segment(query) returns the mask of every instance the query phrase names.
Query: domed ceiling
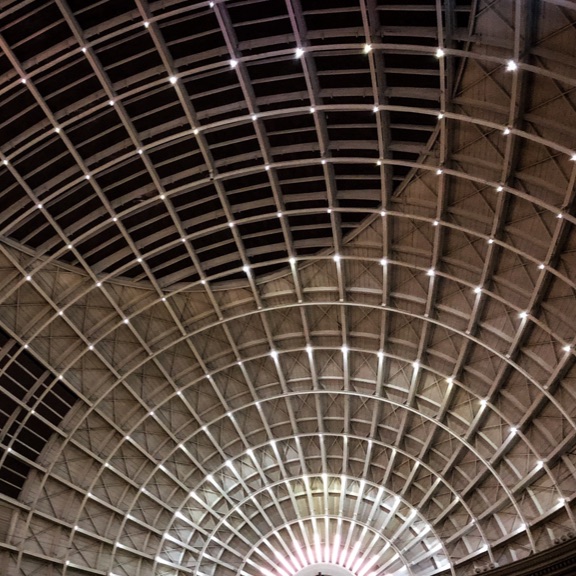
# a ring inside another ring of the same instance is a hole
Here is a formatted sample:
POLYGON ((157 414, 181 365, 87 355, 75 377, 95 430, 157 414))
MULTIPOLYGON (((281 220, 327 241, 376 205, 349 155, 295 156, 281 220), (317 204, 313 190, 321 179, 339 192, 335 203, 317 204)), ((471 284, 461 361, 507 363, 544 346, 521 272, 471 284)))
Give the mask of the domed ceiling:
POLYGON ((465 576, 551 548, 576 530, 572 501, 576 494, 576 299, 575 177, 576 173, 576 4, 567 0, 263 0, 1 0, 0 9, 0 567, 6 576, 289 576, 321 573, 361 576, 465 576))

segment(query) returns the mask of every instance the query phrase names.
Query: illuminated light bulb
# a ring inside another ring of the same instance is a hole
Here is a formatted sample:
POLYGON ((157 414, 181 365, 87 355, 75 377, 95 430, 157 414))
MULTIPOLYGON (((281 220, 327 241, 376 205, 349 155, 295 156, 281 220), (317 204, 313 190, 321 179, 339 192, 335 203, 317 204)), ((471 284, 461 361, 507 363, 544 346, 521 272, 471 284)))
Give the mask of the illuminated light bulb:
POLYGON ((102 285, 102 283, 101 282, 97 282, 96 285, 96 287, 101 287, 102 285))
POLYGON ((144 27, 147 28, 149 27, 149 23, 148 21, 144 21, 143 24, 144 27))
POLYGON ((124 318, 123 323, 125 324, 129 324, 129 322, 130 322, 128 318, 124 318))
POLYGON ((234 59, 231 59, 229 62, 231 68, 235 68, 238 64, 238 60, 234 59))
POLYGON ((445 52, 442 48, 438 47, 435 53, 436 58, 442 58, 445 56, 445 52))
POLYGON ((367 43, 365 43, 363 49, 363 53, 366 54, 370 53, 372 50, 372 45, 367 43))
POLYGON ((259 117, 255 114, 254 113, 251 117, 252 121, 256 121, 258 118, 259 117))
POLYGON ((306 351, 310 356, 313 352, 313 350, 312 346, 308 345, 307 347, 306 345, 306 351))
POLYGON ((502 192, 504 188, 503 187, 502 185, 499 185, 496 189, 497 192, 502 192))
POLYGON ((324 159, 322 159, 321 162, 321 164, 325 165, 326 164, 326 160, 324 159))
POLYGON ((296 259, 295 257, 291 257, 289 258, 289 262, 291 265, 295 265, 296 263, 296 259))
POLYGON ((61 130, 60 127, 56 127, 55 129, 54 127, 54 132, 58 134, 59 134, 61 130))
POLYGON ((173 76, 175 75, 169 77, 169 79, 170 83, 174 85, 175 84, 176 84, 178 80, 177 76, 173 76))
POLYGON ((443 172, 444 171, 440 168, 439 167, 436 171, 437 176, 438 175, 441 175, 443 172))
POLYGON ((540 263, 538 267, 541 271, 542 270, 545 268, 545 264, 544 263, 540 263))
POLYGON ((523 319, 527 318, 528 314, 526 311, 523 311, 519 313, 519 318, 523 319))
POLYGON ((454 381, 452 377, 448 377, 447 380, 446 380, 449 385, 452 385, 454 381))
POLYGON ((335 263, 339 263, 341 259, 340 255, 339 254, 335 254, 333 257, 333 259, 335 263))
POLYGON ((21 81, 22 84, 26 84, 27 83, 27 79, 26 78, 22 78, 21 81))
POLYGON ((563 346, 563 351, 566 352, 570 352, 571 350, 571 349, 570 345, 567 345, 563 346))
POLYGON ((250 267, 248 265, 244 265, 242 268, 242 269, 245 274, 249 274, 250 272, 250 267))
POLYGON ((199 130, 200 129, 197 128, 193 129, 193 133, 194 135, 198 135, 199 134, 199 130))
POLYGON ((434 220, 433 222, 433 226, 437 226, 439 225, 439 221, 438 220, 434 220))
POLYGON ((274 361, 278 359, 278 352, 274 349, 270 351, 270 355, 274 361))
POLYGON ((28 275, 25 277, 26 281, 30 281, 32 280, 32 276, 30 275, 28 275))
POLYGON ((486 406, 487 402, 487 400, 485 399, 481 399, 480 402, 481 406, 486 406))
POLYGON ((576 161, 576 152, 574 155, 573 153, 570 159, 572 161, 576 161))
POLYGON ((379 111, 379 107, 376 105, 374 106, 373 107, 373 112, 376 113, 379 111))
POLYGON ((265 165, 265 170, 268 171, 270 169, 270 165, 268 164, 265 165))
POLYGON ((419 366, 419 362, 418 361, 414 361, 412 364, 412 367, 416 370, 418 370, 419 366))
POLYGON ((376 164, 377 166, 381 166, 382 165, 382 161, 380 159, 378 160, 377 160, 376 164))
POLYGON ((381 211, 380 214, 381 217, 385 217, 386 216, 386 212, 385 211, 381 211))
POLYGON ((84 54, 85 53, 87 52, 87 48, 86 47, 82 47, 81 50, 84 54))
POLYGON ((228 225, 230 228, 233 228, 235 224, 233 223, 235 222, 229 222, 228 225))
POLYGON ((111 106, 114 106, 115 105, 115 101, 113 100, 109 100, 108 104, 111 106))
POLYGON ((90 174, 86 174, 85 177, 86 180, 90 180, 91 176, 90 174))
POLYGON ((379 360, 382 360, 384 358, 384 354, 382 350, 380 350, 377 352, 377 356, 379 360))
POLYGON ((41 209, 40 210, 43 208, 43 204, 39 203, 38 205, 37 203, 37 209, 41 209))
POLYGON ((295 56, 297 59, 301 58, 304 54, 304 49, 301 47, 297 47, 295 52, 295 56))
POLYGON ((382 258, 380 261, 380 264, 383 266, 387 266, 388 262, 386 258, 382 258))
POLYGON ((344 355, 348 354, 349 350, 348 346, 344 345, 341 347, 341 351, 344 355))
POLYGON ((277 216, 278 218, 282 218, 283 217, 283 213, 281 212, 277 212, 277 216))
POLYGON ((138 149, 137 151, 139 155, 142 155, 143 153, 143 149, 138 149))
POLYGON ((310 107, 309 110, 310 113, 315 113, 316 110, 315 107, 310 107))
POLYGON ((562 213, 558 213, 557 216, 558 219, 562 219, 563 217, 562 213))
POLYGON ((165 200, 166 197, 165 194, 162 194, 158 197, 162 200, 165 200))
POLYGON ((435 270, 432 268, 431 268, 427 271, 427 275, 431 277, 435 276, 435 270))
POLYGON ((511 434, 515 435, 518 431, 516 427, 511 427, 510 430, 511 434))
POLYGON ((509 127, 505 127, 503 130, 503 135, 507 136, 508 135, 512 132, 511 131, 509 127))
POLYGON ((513 60, 508 60, 506 70, 509 71, 513 71, 517 70, 518 66, 518 64, 513 60))
POLYGON ((491 238, 488 239, 488 244, 493 244, 494 240, 491 238))
POLYGON ((3 162, 3 163, 6 167, 9 163, 8 159, 4 159, 3 162))
POLYGON ((438 114, 437 118, 440 120, 442 120, 444 117, 445 116, 444 113, 442 113, 442 112, 438 114))

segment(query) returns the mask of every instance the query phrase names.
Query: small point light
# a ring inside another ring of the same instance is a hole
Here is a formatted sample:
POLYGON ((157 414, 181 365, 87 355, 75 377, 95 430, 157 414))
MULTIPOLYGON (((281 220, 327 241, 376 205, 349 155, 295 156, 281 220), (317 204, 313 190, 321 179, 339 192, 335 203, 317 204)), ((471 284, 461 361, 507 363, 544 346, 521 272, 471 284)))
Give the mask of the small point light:
POLYGON ((233 228, 235 224, 233 223, 235 222, 229 222, 228 225, 230 228, 233 228))
POLYGON ((500 186, 497 186, 496 191, 498 192, 502 192, 504 189, 502 185, 498 185, 500 186))
POLYGON ((278 352, 274 349, 273 348, 270 352, 270 356, 275 360, 279 359, 278 358, 278 352))
POLYGON ((27 83, 27 79, 26 78, 22 78, 21 81, 22 84, 26 84, 27 83))
POLYGON ((372 45, 367 43, 365 43, 363 49, 363 53, 366 54, 370 53, 372 50, 372 45))
POLYGON ((60 127, 55 127, 54 130, 55 133, 59 134, 61 130, 60 127))
POLYGON ((345 355, 348 354, 349 350, 349 349, 347 345, 343 345, 341 348, 341 353, 345 355))
POLYGON ((517 62, 513 60, 508 60, 507 63, 507 68, 506 66, 507 71, 513 71, 517 70, 518 66, 517 62))
POLYGON ((148 21, 144 21, 143 24, 144 27, 147 28, 149 27, 149 23, 148 21))
POLYGON ((494 240, 493 238, 489 238, 488 240, 488 244, 493 244, 494 240))
POLYGON ((445 56, 445 52, 442 48, 438 47, 435 53, 436 58, 442 58, 445 56))
POLYGON ((245 274, 249 274, 250 272, 250 267, 248 265, 244 265, 242 268, 242 269, 245 274))
POLYGON ((573 153, 570 159, 571 161, 575 161, 576 163, 576 152, 574 155, 573 153))
POLYGON ((540 263, 538 267, 541 270, 545 269, 545 265, 544 263, 540 263))
POLYGON ((128 318, 124 318, 123 321, 124 324, 128 324, 130 322, 128 318))
POLYGON ((427 271, 427 275, 431 277, 435 276, 435 270, 432 268, 431 268, 427 271))
POLYGON ((114 106, 115 105, 115 101, 111 99, 111 101, 110 99, 108 103, 110 106, 114 106))
POLYGON ((143 149, 138 149, 137 151, 139 155, 142 155, 143 153, 143 149))
POLYGON ((169 80, 171 84, 176 84, 178 80, 177 76, 173 76, 175 75, 169 77, 169 80))
POLYGON ((382 161, 380 159, 378 160, 377 160, 376 164, 377 166, 381 166, 382 165, 382 161))
POLYGON ((445 116, 444 113, 440 112, 437 117, 440 120, 442 120, 444 117, 445 116))
POLYGON ((434 225, 432 226, 437 226, 439 225, 439 221, 438 220, 434 220, 432 224, 434 225))
POLYGON ((235 68, 238 64, 238 60, 234 59, 231 59, 229 62, 231 68, 235 68))
POLYGON ((28 275, 25 277, 26 281, 30 281, 32 280, 32 276, 30 275, 28 275))
POLYGON ((567 345, 563 346, 563 351, 568 353, 569 351, 570 353, 571 349, 570 345, 567 345))
POLYGON ((335 254, 333 257, 333 259, 335 263, 339 263, 341 260, 341 258, 339 254, 335 254))
POLYGON ((258 118, 259 117, 255 114, 252 114, 251 117, 252 121, 256 121, 258 118))
POLYGON ((81 50, 84 54, 85 53, 87 52, 87 48, 86 47, 82 47, 81 50))
POLYGON ((91 179, 91 175, 90 174, 86 174, 85 177, 86 180, 90 180, 91 179))
POLYGON ((265 170, 268 171, 270 170, 270 165, 268 164, 265 165, 265 170))
POLYGON ((41 210, 43 208, 43 204, 42 203, 38 203, 40 204, 37 204, 37 208, 41 210))
POLYGON ((277 216, 278 218, 282 218, 283 217, 283 213, 279 211, 278 213, 277 211, 277 216))
POLYGON ((383 266, 387 266, 388 262, 386 258, 382 258, 380 261, 380 264, 383 266))
POLYGON ((314 107, 310 107, 309 110, 310 113, 315 113, 315 111, 316 111, 314 107))
POLYGON ((295 53, 295 57, 298 59, 302 57, 304 53, 304 49, 301 47, 297 47, 295 53))
POLYGON ((482 290, 481 287, 478 286, 474 288, 474 293, 476 294, 480 294, 482 290))
POLYGON ((511 131, 509 127, 505 127, 503 130, 503 135, 507 136, 508 135, 512 132, 511 131))
POLYGON ((438 175, 441 175, 443 172, 444 171, 440 168, 439 167, 436 171, 437 176, 438 175))
POLYGON ((373 112, 376 113, 380 110, 379 109, 378 105, 374 105, 373 108, 373 112))
POLYGON ((521 311, 519 314, 519 318, 523 319, 527 318, 528 314, 526 311, 521 311))
POLYGON ((289 262, 291 265, 295 265, 296 263, 296 259, 295 257, 291 257, 289 258, 289 262))
POLYGON ((516 427, 512 426, 511 428, 510 426, 510 430, 511 434, 515 435, 518 431, 518 429, 516 427))
POLYGON ((556 217, 559 219, 562 219, 563 217, 562 213, 558 213, 556 217))

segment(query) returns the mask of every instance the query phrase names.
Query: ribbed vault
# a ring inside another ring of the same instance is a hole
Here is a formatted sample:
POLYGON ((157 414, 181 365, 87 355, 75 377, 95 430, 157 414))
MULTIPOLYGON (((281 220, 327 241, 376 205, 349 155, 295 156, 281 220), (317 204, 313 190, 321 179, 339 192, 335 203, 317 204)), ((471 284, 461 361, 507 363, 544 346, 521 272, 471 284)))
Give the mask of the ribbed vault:
POLYGON ((7 576, 292 576, 309 566, 338 565, 334 573, 361 576, 469 575, 543 551, 575 533, 572 499, 576 494, 575 251, 576 5, 566 0, 415 0, 401 5, 382 0, 185 0, 5 0, 0 3, 0 382, 0 564, 7 576))

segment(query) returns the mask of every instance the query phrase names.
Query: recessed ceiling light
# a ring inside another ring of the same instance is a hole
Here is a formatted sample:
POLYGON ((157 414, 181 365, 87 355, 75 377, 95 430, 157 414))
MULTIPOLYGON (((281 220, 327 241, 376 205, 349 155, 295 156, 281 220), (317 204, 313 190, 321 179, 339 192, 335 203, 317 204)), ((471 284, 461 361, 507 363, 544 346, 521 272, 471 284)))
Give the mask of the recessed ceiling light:
POLYGON ((516 62, 513 60, 508 60, 507 63, 507 68, 506 66, 507 71, 513 71, 517 70, 518 66, 517 62, 516 62))

